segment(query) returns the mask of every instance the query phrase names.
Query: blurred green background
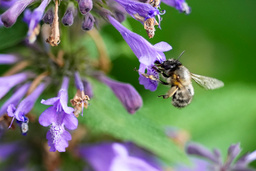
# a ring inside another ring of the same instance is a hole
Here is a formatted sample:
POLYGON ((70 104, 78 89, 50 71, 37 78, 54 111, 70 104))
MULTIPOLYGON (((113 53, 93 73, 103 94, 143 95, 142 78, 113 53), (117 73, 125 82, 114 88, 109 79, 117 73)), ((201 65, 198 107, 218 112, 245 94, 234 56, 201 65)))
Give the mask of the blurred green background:
MULTIPOLYGON (((162 4, 160 9, 165 9, 166 13, 163 17, 161 24, 162 30, 157 29, 155 37, 149 40, 153 45, 160 41, 167 41, 174 49, 166 53, 166 58, 177 58, 182 51, 186 51, 180 60, 191 72, 220 79, 225 83, 224 87, 218 90, 208 91, 204 90, 194 83, 195 93, 194 99, 190 105, 183 109, 177 109, 172 106, 170 100, 166 100, 156 97, 165 93, 170 88, 162 85, 159 86, 157 91, 153 92, 144 89, 144 87, 138 84, 138 76, 136 72, 132 72, 134 67, 139 67, 139 63, 127 44, 124 43, 121 36, 112 37, 113 41, 111 47, 114 43, 119 44, 118 48, 111 51, 111 55, 114 59, 113 64, 113 68, 111 74, 118 80, 132 83, 143 97, 144 105, 136 115, 142 115, 163 126, 175 126, 190 132, 192 141, 200 142, 210 148, 217 147, 225 154, 229 144, 240 142, 244 153, 248 151, 252 151, 256 149, 255 143, 256 139, 254 132, 256 128, 256 107, 255 103, 256 91, 255 49, 256 27, 256 10, 255 12, 256 1, 250 0, 217 1, 213 0, 208 1, 199 0, 195 1, 186 1, 192 9, 191 15, 185 15, 170 7, 162 4)), ((128 19, 130 25, 135 32, 147 38, 145 31, 140 23, 132 19, 128 19)), ((108 26, 103 30, 109 35, 120 35, 112 26, 108 26)))

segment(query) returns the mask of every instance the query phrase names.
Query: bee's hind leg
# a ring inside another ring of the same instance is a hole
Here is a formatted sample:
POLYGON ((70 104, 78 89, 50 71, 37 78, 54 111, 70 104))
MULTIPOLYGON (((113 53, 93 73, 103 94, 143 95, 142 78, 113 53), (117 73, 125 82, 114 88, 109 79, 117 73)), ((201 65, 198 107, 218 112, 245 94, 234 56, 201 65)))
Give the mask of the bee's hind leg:
POLYGON ((175 86, 171 87, 171 89, 166 93, 168 94, 162 95, 157 96, 159 97, 164 97, 162 98, 167 99, 171 97, 175 94, 178 89, 178 87, 176 86, 175 86))

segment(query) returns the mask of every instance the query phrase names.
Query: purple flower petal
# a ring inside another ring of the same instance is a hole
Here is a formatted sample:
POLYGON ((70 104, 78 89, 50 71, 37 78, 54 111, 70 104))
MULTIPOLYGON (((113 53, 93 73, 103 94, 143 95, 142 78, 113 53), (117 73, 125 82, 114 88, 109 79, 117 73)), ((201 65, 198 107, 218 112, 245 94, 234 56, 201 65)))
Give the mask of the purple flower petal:
POLYGON ((90 146, 80 147, 79 150, 80 155, 88 161, 91 165, 95 171, 160 171, 159 167, 155 167, 156 163, 152 160, 147 160, 141 156, 142 153, 142 156, 147 155, 148 158, 154 158, 143 151, 140 149, 132 154, 130 154, 131 148, 132 146, 126 144, 116 143, 102 143, 100 144, 92 145, 90 146))
POLYGON ((195 155, 200 157, 204 157, 216 163, 218 163, 218 159, 216 159, 216 158, 209 150, 202 146, 198 144, 194 144, 192 143, 188 145, 186 149, 186 152, 191 155, 195 155))
POLYGON ((56 113, 56 109, 52 106, 51 106, 42 113, 39 118, 39 122, 42 126, 46 127, 50 125, 54 122, 56 122, 57 118, 56 113))
POLYGON ((19 15, 24 11, 27 6, 33 2, 35 1, 33 0, 20 0, 18 1, 17 1, 6 11, 1 15, 1 19, 4 24, 5 27, 11 27, 16 21, 19 15))
POLYGON ((34 30, 35 30, 41 20, 43 16, 43 14, 47 5, 49 4, 50 0, 42 0, 42 1, 39 7, 37 7, 32 13, 30 10, 26 10, 24 14, 24 21, 28 24, 29 28, 28 34, 27 34, 29 42, 30 43, 34 43, 35 40, 37 35, 34 30))
POLYGON ((27 91, 30 85, 30 83, 27 83, 25 84, 16 91, 3 105, 0 110, 0 117, 7 112, 7 109, 10 104, 14 105, 12 106, 17 106, 19 102, 20 101, 27 91))
POLYGON ((48 144, 50 147, 50 152, 55 152, 56 150, 60 152, 64 152, 66 151, 65 148, 68 147, 68 141, 72 139, 72 138, 69 132, 64 129, 64 126, 60 125, 52 125, 50 129, 47 133, 48 144))
MULTIPOLYGON (((145 77, 140 74, 139 78, 139 82, 142 86, 143 84, 146 90, 147 89, 151 91, 155 91, 157 89, 158 83, 158 82, 145 77)), ((159 78, 159 74, 156 71, 149 67, 150 68, 146 68, 146 66, 142 64, 141 63, 139 70, 140 73, 144 73, 145 71, 146 70, 147 70, 147 74, 149 75, 153 75, 155 78, 159 78)))
POLYGON ((151 18, 158 14, 159 14, 159 10, 151 6, 150 4, 146 3, 142 3, 137 1, 129 0, 114 0, 124 7, 127 12, 128 13, 134 18, 136 19, 137 18, 133 16, 136 14, 137 14, 142 17, 147 18, 151 18))
POLYGON ((189 14, 191 13, 191 9, 185 1, 186 0, 162 0, 162 2, 177 9, 177 10, 181 12, 186 12, 184 13, 189 14))
MULTIPOLYGON (((15 114, 15 118, 19 121, 23 122, 24 121, 24 117, 33 107, 37 99, 41 94, 43 92, 47 85, 46 83, 41 83, 32 93, 23 100, 21 101, 16 110, 14 114, 15 114)), ((10 112, 8 112, 8 115, 12 117, 13 114, 10 112)))
POLYGON ((19 59, 16 55, 8 54, 0 54, 0 64, 12 64, 16 63, 19 59))
POLYGON ((0 78, 0 99, 12 88, 18 84, 19 84, 34 76, 35 75, 29 72, 24 72, 22 73, 16 74, 11 76, 1 77, 0 78))
POLYGON ((86 94, 91 98, 93 97, 93 91, 91 83, 89 82, 85 79, 82 80, 83 84, 85 93, 86 94))
POLYGON ((142 99, 138 92, 136 90, 132 85, 119 82, 113 80, 101 74, 102 75, 98 75, 97 78, 111 88, 114 93, 126 109, 128 112, 132 114, 136 112, 142 105, 143 104, 142 99))
POLYGON ((171 46, 164 42, 160 42, 160 45, 159 43, 154 46, 152 45, 146 40, 141 36, 137 34, 132 32, 123 26, 116 20, 113 17, 109 16, 108 15, 109 22, 118 30, 125 40, 130 47, 141 63, 145 65, 146 66, 152 66, 156 60, 160 61, 160 62, 165 60, 165 56, 164 56, 163 52, 171 48, 171 46))

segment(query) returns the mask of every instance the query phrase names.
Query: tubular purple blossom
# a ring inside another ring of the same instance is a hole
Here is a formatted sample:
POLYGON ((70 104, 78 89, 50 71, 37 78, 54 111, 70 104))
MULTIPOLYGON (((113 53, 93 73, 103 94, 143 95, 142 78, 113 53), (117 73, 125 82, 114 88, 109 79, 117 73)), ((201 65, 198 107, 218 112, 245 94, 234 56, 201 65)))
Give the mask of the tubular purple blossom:
POLYGON ((154 17, 159 14, 159 10, 151 6, 150 4, 138 2, 139 1, 128 0, 122 1, 124 0, 114 0, 124 7, 128 14, 129 14, 134 18, 136 19, 135 14, 140 16, 145 18, 146 19, 154 17))
MULTIPOLYGON (((187 146, 187 150, 186 150, 189 155, 195 155, 204 159, 212 161, 212 162, 208 164, 208 168, 212 168, 214 170, 228 171, 232 170, 233 171, 243 170, 254 171, 248 167, 248 164, 256 159, 256 157, 255 152, 247 154, 239 159, 235 162, 234 161, 237 157, 241 151, 240 144, 238 143, 239 144, 234 144, 230 146, 228 150, 228 154, 226 162, 222 162, 221 159, 220 152, 216 149, 212 152, 200 145, 196 144, 190 144, 187 146)), ((182 169, 180 170, 176 170, 179 171, 183 171, 182 169)))
POLYGON ((132 32, 119 23, 119 22, 109 15, 108 16, 109 22, 118 30, 125 40, 130 47, 141 63, 145 65, 146 66, 152 66, 156 60, 160 62, 164 61, 166 59, 164 54, 163 52, 171 50, 172 48, 168 43, 164 42, 160 42, 154 45, 155 46, 152 45, 146 40, 141 36, 137 34, 132 32))
POLYGON ((92 29, 94 25, 95 21, 94 17, 90 14, 92 13, 87 13, 84 17, 84 19, 82 25, 82 29, 86 31, 88 31, 92 29))
POLYGON ((52 98, 47 100, 42 100, 41 103, 47 105, 53 105, 47 109, 41 114, 39 118, 39 122, 41 125, 46 127, 50 125, 51 127, 46 136, 48 140, 48 144, 50 147, 50 151, 55 151, 64 152, 66 147, 68 146, 68 141, 72 139, 72 138, 69 132, 64 129, 66 128, 72 130, 76 129, 78 125, 78 120, 74 117, 73 113, 74 109, 70 107, 67 106, 68 99, 68 95, 67 91, 68 89, 69 79, 68 77, 64 77, 62 85, 57 97, 52 98))
POLYGON ((10 54, 0 54, 0 64, 12 64, 16 63, 19 59, 16 55, 10 54))
POLYGON ((112 143, 102 143, 100 144, 93 145, 87 146, 82 146, 78 149, 79 151, 80 156, 84 158, 92 167, 95 171, 122 171, 126 170, 137 171, 141 170, 142 171, 161 171, 161 170, 158 164, 155 160, 153 156, 140 149, 132 144, 132 147, 130 144, 112 143), (132 155, 128 152, 133 151, 132 155))
POLYGON ((162 2, 177 9, 177 10, 181 12, 186 12, 184 13, 189 14, 191 13, 191 9, 185 1, 186 0, 162 0, 162 2))
POLYGON ((80 75, 78 71, 76 71, 74 75, 75 80, 75 84, 78 90, 79 89, 80 91, 84 91, 84 88, 83 83, 81 79, 80 75))
POLYGON ((3 8, 9 8, 17 1, 19 0, 1 0, 0 3, 0 7, 3 8))
POLYGON ((44 90, 48 84, 49 83, 41 83, 33 92, 20 102, 20 103, 17 108, 17 110, 13 104, 10 104, 8 107, 7 112, 10 117, 13 117, 17 119, 17 120, 22 122, 25 121, 25 115, 29 113, 29 112, 33 107, 36 101, 41 94, 44 90))
POLYGON ((132 85, 125 83, 118 82, 111 79, 102 74, 99 74, 95 76, 98 79, 102 82, 104 83, 111 88, 114 93, 126 109, 129 113, 133 114, 134 113, 142 106, 143 102, 141 97, 134 87, 132 85))
POLYGON ((71 26, 72 25, 74 20, 74 16, 76 15, 76 11, 73 3, 71 2, 70 2, 66 11, 62 19, 62 23, 67 26, 71 26))
MULTIPOLYGON (((142 73, 144 73, 146 69, 148 73, 151 73, 158 78, 158 74, 157 74, 153 71, 152 66, 153 66, 155 61, 163 62, 166 58, 163 52, 171 50, 172 48, 168 43, 164 42, 160 42, 154 45, 152 45, 146 40, 141 36, 137 34, 132 32, 123 26, 111 16, 107 16, 111 24, 118 30, 132 50, 139 60, 141 64, 139 70, 142 73)), ((142 78, 142 76, 140 76, 140 84, 144 85, 146 89, 148 89, 152 91, 156 90, 158 83, 147 78, 142 78)))
POLYGON ((38 34, 39 34, 39 29, 37 28, 39 23, 41 20, 43 16, 43 14, 47 5, 49 4, 50 0, 43 0, 39 7, 37 7, 32 13, 30 10, 26 10, 24 14, 24 21, 28 24, 29 28, 28 34, 27 34, 29 42, 30 43, 34 43, 38 34), (38 30, 35 30, 36 29, 38 30))
POLYGON ((82 80, 83 84, 85 93, 86 94, 90 97, 90 100, 93 96, 93 91, 91 83, 89 82, 85 79, 82 80))
POLYGON ((1 15, 1 19, 5 27, 11 27, 16 21, 19 15, 24 11, 27 6, 33 2, 35 1, 33 0, 21 0, 17 1, 6 11, 1 15))
POLYGON ((30 78, 34 77, 34 74, 33 74, 29 72, 24 72, 10 76, 2 77, 0 77, 0 99, 12 88, 17 85, 25 81, 30 78))
POLYGON ((90 12, 93 7, 93 3, 92 0, 78 0, 79 9, 82 15, 83 14, 84 15, 90 12))
POLYGON ((0 110, 0 117, 7 112, 7 109, 10 104, 15 105, 13 106, 17 106, 19 102, 26 93, 30 85, 30 83, 27 83, 25 84, 18 89, 3 105, 0 110))

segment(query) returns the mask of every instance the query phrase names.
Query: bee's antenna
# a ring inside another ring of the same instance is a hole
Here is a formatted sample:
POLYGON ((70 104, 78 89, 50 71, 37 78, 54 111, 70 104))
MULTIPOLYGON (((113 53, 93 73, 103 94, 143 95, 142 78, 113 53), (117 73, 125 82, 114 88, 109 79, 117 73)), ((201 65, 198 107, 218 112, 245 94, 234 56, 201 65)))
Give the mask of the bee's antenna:
POLYGON ((181 56, 185 53, 185 49, 179 56, 177 60, 179 60, 181 56))

